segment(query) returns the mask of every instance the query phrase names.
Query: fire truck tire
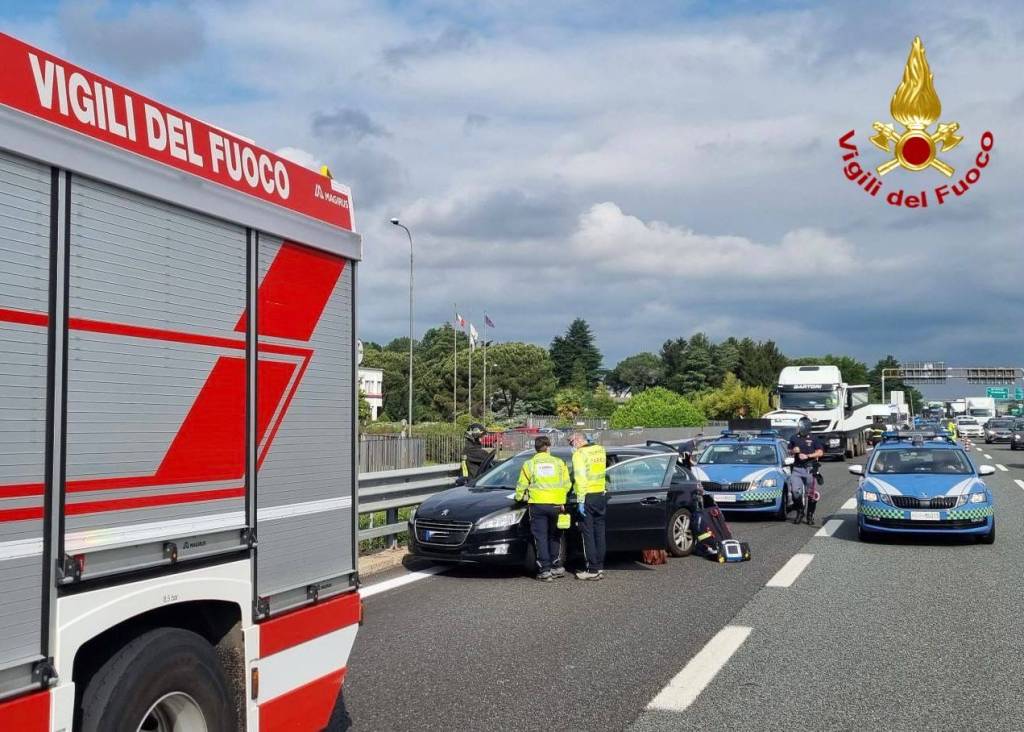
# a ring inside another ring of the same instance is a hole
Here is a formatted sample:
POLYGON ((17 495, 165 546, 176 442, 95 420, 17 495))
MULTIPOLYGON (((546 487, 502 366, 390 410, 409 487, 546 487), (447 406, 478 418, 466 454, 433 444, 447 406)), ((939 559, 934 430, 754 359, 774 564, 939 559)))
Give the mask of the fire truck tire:
POLYGON ((202 637, 190 631, 172 628, 160 628, 148 632, 131 641, 106 662, 89 680, 82 695, 82 732, 136 732, 140 730, 181 730, 204 729, 210 732, 234 732, 236 726, 232 695, 217 660, 213 647, 202 637))

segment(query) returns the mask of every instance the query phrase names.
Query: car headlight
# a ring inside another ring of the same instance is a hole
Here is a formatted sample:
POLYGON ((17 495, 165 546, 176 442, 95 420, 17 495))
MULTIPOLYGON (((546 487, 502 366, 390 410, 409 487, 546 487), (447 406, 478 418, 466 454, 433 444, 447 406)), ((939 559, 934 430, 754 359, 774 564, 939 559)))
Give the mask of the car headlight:
POLYGON ((972 493, 970 496, 970 503, 984 503, 987 499, 987 495, 984 493, 972 493))
POLYGON ((477 524, 477 530, 490 530, 505 529, 514 526, 520 522, 525 512, 525 509, 516 509, 509 511, 504 511, 485 518, 477 524))
POLYGON ((760 481, 759 486, 763 488, 772 488, 776 487, 777 483, 776 478, 768 478, 760 481))
POLYGON ((413 507, 408 517, 408 521, 410 522, 414 521, 416 512, 418 507, 413 507))
POLYGON ((862 490, 862 496, 864 501, 877 502, 879 499, 878 493, 874 492, 875 491, 862 490))
POLYGON ((988 435, 992 436, 993 435, 996 433, 992 430, 988 430, 988 435))

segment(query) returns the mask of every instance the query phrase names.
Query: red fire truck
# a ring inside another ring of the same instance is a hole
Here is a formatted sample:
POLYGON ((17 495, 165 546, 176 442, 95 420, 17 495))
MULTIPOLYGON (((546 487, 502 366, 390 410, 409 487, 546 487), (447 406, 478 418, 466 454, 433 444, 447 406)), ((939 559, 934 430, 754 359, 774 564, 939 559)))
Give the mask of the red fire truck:
POLYGON ((121 730, 318 730, 329 724, 362 613, 358 591, 356 478, 355 279, 361 252, 349 191, 324 172, 310 170, 7 35, 0 34, 0 406, 0 730, 114 732, 121 730))

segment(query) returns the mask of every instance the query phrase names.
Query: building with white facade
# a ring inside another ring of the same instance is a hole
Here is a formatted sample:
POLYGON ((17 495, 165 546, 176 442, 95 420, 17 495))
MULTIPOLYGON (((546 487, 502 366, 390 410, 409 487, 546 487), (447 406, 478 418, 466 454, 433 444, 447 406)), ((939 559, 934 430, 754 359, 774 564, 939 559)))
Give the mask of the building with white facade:
POLYGON ((373 422, 377 420, 383 408, 383 370, 378 368, 370 368, 360 366, 358 370, 358 384, 371 408, 371 418, 373 422))

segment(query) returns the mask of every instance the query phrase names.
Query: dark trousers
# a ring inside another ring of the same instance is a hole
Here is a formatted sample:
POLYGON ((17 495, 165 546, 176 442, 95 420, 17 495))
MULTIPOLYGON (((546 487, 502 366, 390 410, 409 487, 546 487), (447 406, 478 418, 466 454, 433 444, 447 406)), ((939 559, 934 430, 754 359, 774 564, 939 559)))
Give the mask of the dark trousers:
POLYGON ((547 504, 529 504, 530 527, 536 550, 537 563, 540 572, 548 571, 560 565, 560 546, 561 532, 557 527, 557 518, 560 513, 560 506, 547 504))
POLYGON ((581 521, 581 532, 583 540, 584 554, 587 570, 593 572, 603 570, 606 548, 606 526, 607 494, 590 494, 585 496, 585 512, 581 521))

